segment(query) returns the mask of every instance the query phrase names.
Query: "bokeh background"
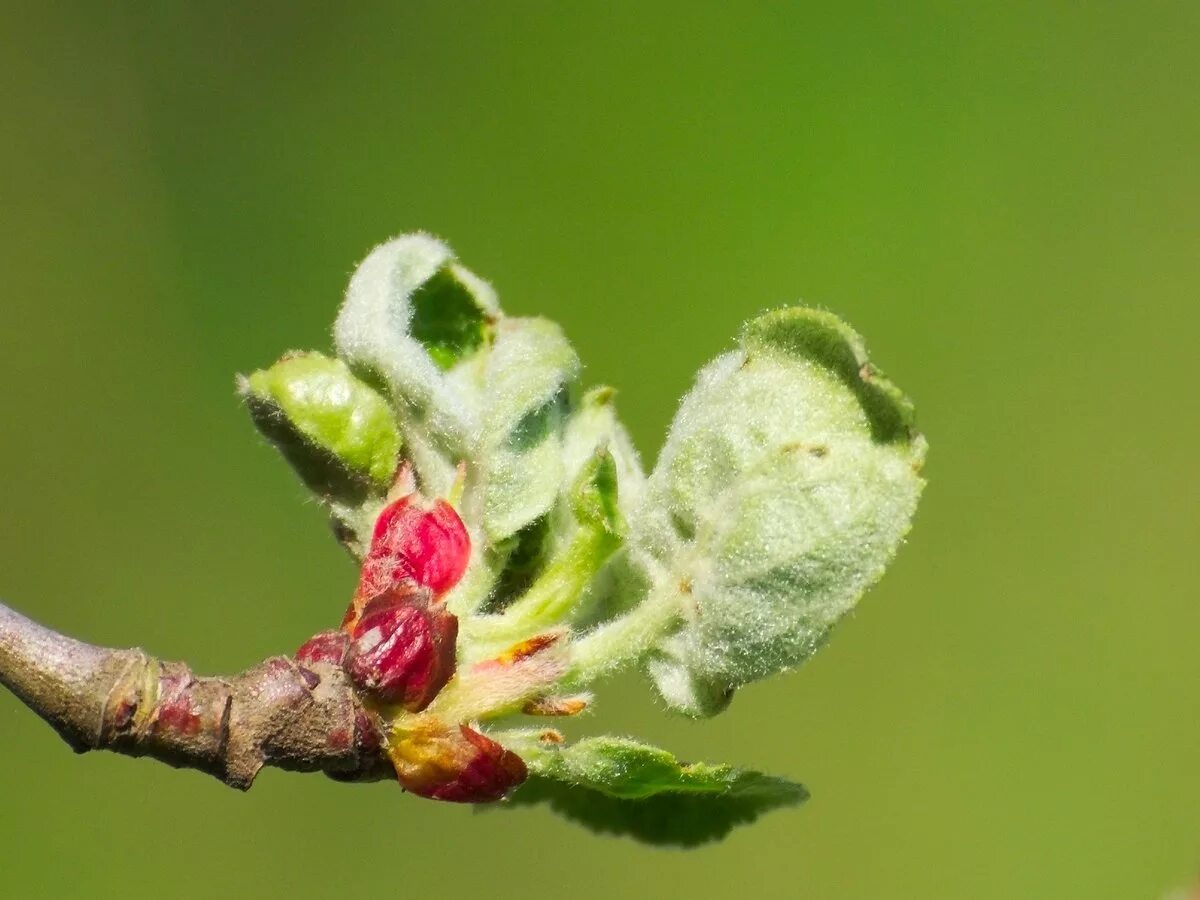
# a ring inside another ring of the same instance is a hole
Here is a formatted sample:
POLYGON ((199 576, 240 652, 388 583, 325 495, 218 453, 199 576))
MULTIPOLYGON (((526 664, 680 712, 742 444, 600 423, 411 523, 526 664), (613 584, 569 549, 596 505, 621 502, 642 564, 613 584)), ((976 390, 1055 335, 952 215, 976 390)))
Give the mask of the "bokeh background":
POLYGON ((634 677, 604 692, 597 723, 644 736, 692 758, 735 761, 804 780, 814 799, 699 851, 663 851, 592 835, 541 810, 490 815, 414 800, 386 784, 353 787, 270 770, 243 796, 202 775, 106 754, 77 757, 8 694, 0 692, 0 895, 9 896, 331 897, 344 896, 1158 898, 1200 870, 1200 689, 1195 357, 1200 316, 1200 6, 1194 3, 716 4, 691 3, 98 3, 5 5, 0 41, 0 597, 41 621, 99 643, 141 645, 207 672, 233 672, 336 620, 355 575, 296 481, 253 432, 233 394, 233 376, 293 348, 322 348, 349 271, 376 241, 419 227, 448 238, 468 265, 495 282, 509 311, 554 316, 579 345, 590 381, 613 383, 638 444, 650 461, 693 371, 729 344, 741 321, 763 308, 800 299, 839 311, 867 335, 875 357, 916 400, 931 447, 928 490, 913 533, 890 573, 808 666, 742 692, 726 715, 700 724, 666 716, 634 677))

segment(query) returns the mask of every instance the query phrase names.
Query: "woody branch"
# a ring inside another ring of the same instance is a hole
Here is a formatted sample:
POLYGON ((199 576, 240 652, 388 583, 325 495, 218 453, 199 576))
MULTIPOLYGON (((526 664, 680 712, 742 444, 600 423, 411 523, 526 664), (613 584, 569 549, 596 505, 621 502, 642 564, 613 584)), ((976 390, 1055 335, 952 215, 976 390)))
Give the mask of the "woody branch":
POLYGON ((139 649, 110 649, 87 644, 41 626, 0 603, 0 682, 57 731, 76 752, 105 749, 133 756, 149 756, 176 767, 199 769, 238 789, 248 789, 263 765, 296 771, 321 771, 341 780, 370 780, 391 775, 391 767, 381 753, 377 728, 339 666, 319 661, 303 665, 286 656, 272 657, 234 677, 196 677, 185 663, 160 661, 139 649))

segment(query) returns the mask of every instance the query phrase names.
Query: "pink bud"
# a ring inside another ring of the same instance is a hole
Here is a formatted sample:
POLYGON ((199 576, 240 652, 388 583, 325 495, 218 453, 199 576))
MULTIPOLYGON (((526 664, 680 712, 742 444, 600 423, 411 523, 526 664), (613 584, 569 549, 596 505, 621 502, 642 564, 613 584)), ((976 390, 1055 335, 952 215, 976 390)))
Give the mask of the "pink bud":
POLYGON ((388 703, 397 703, 414 712, 425 708, 454 674, 458 620, 441 605, 431 602, 427 591, 412 586, 407 590, 402 587, 369 601, 353 628, 351 644, 345 662, 345 669, 357 687, 388 703))
POLYGON ((463 724, 460 728, 462 738, 475 750, 470 759, 453 780, 435 788, 428 794, 429 798, 453 802, 488 802, 501 799, 508 791, 524 782, 527 777, 527 767, 520 757, 484 735, 463 724))
POLYGON ((512 789, 524 782, 528 775, 525 763, 519 756, 493 740, 465 725, 455 727, 434 720, 419 723, 411 730, 395 737, 388 750, 401 784, 409 791, 423 797, 453 802, 481 803, 499 800, 512 789))
POLYGON ((370 550, 364 565, 358 594, 370 596, 380 593, 402 578, 409 577, 439 596, 457 584, 466 570, 471 548, 469 535, 454 508, 440 498, 425 506, 414 494, 400 499, 385 508, 376 521, 370 550))
POLYGON ((294 656, 296 662, 302 665, 310 665, 320 662, 329 663, 336 666, 342 665, 347 652, 350 640, 348 635, 341 631, 326 631, 314 635, 297 650, 294 656))

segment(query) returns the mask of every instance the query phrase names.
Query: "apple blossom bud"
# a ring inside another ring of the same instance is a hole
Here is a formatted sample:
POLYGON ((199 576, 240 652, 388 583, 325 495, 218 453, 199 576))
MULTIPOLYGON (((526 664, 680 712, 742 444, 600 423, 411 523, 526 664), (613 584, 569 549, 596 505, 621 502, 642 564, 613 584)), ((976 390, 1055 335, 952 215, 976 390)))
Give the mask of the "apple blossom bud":
POLYGON ((411 494, 396 501, 385 508, 376 520, 370 550, 363 564, 357 597, 369 599, 388 590, 402 579, 410 578, 440 596, 458 583, 465 571, 470 558, 471 542, 464 525, 452 506, 441 498, 425 504, 418 495, 411 494))
POLYGON ((411 585, 406 589, 400 588, 378 597, 367 604, 362 615, 355 623, 345 665, 347 673, 358 688, 387 703, 399 704, 414 712, 425 708, 454 674, 458 620, 440 604, 431 602, 427 590, 411 585))
POLYGON ((393 734, 388 751, 402 786, 418 796, 452 802, 478 803, 496 801, 526 780, 528 772, 525 763, 519 756, 488 737, 465 725, 449 726, 435 718, 412 725, 403 732, 393 734))

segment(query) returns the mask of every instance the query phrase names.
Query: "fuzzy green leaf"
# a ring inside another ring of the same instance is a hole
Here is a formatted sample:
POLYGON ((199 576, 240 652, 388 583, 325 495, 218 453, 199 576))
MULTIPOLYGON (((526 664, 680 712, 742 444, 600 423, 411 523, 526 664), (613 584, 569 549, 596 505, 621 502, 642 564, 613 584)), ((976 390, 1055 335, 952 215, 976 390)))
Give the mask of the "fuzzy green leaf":
POLYGON ((728 766, 702 763, 683 764, 666 751, 626 739, 597 736, 565 747, 527 752, 526 759, 534 776, 513 797, 510 804, 523 805, 547 803, 553 810, 596 831, 629 836, 648 843, 690 846, 724 837, 734 826, 751 822, 767 811, 804 802, 808 795, 804 787, 788 780, 728 766))
POLYGON ((597 451, 581 471, 570 495, 572 511, 580 524, 586 527, 595 528, 614 535, 623 535, 625 526, 619 503, 617 464, 612 454, 605 448, 597 451))
POLYGON ((268 369, 257 371, 240 382, 240 389, 256 426, 282 453, 312 491, 325 498, 345 503, 360 503, 369 490, 385 491, 395 471, 401 442, 388 402, 372 388, 355 377, 343 362, 314 353, 289 355, 268 369))
POLYGON ((493 545, 503 570, 485 611, 502 612, 538 581, 527 608, 549 611, 543 604, 546 594, 554 594, 558 605, 565 601, 572 606, 591 605, 580 598, 581 591, 590 594, 597 570, 624 538, 626 529, 625 510, 644 488, 645 478, 636 453, 622 425, 616 420, 612 388, 602 387, 587 390, 566 421, 562 436, 561 460, 564 471, 561 492, 555 506, 506 541, 493 545))
POLYGON ((353 274, 334 329, 336 352, 360 373, 382 384, 389 391, 408 450, 426 489, 438 494, 448 488, 458 461, 468 455, 478 426, 481 392, 474 380, 475 360, 488 345, 501 313, 492 288, 456 262, 449 247, 426 234, 409 234, 375 247, 353 274))
POLYGON ((484 528, 491 542, 503 541, 548 512, 557 497, 563 476, 562 431, 579 366, 578 358, 558 327, 547 320, 532 318, 509 318, 501 321, 482 373, 481 435, 474 460, 481 470, 480 485, 484 528))
POLYGON ((799 664, 821 644, 832 626, 882 574, 908 529, 923 483, 920 474, 926 442, 915 430, 911 403, 868 362, 860 337, 832 314, 799 308, 768 313, 747 324, 739 350, 720 357, 701 372, 696 385, 683 402, 649 484, 648 498, 632 526, 634 547, 652 580, 682 590, 683 626, 661 640, 646 664, 662 695, 672 707, 692 715, 707 715, 722 709, 734 687, 799 664))
POLYGON ((578 481, 580 472, 592 465, 598 451, 612 457, 616 482, 614 486, 621 515, 625 516, 641 499, 644 493, 646 479, 639 456, 625 428, 617 418, 614 401, 615 392, 611 387, 601 386, 587 390, 566 425, 563 442, 563 457, 565 469, 565 486, 569 492, 578 481))
POLYGON ((572 620, 584 605, 588 587, 622 540, 626 525, 619 509, 616 462, 608 452, 599 449, 581 470, 565 499, 573 520, 566 528, 566 537, 556 541, 550 532, 551 519, 543 515, 533 526, 520 532, 518 542, 507 561, 497 594, 489 611, 504 614, 470 619, 462 624, 462 634, 475 653, 487 656, 534 631, 572 620))

